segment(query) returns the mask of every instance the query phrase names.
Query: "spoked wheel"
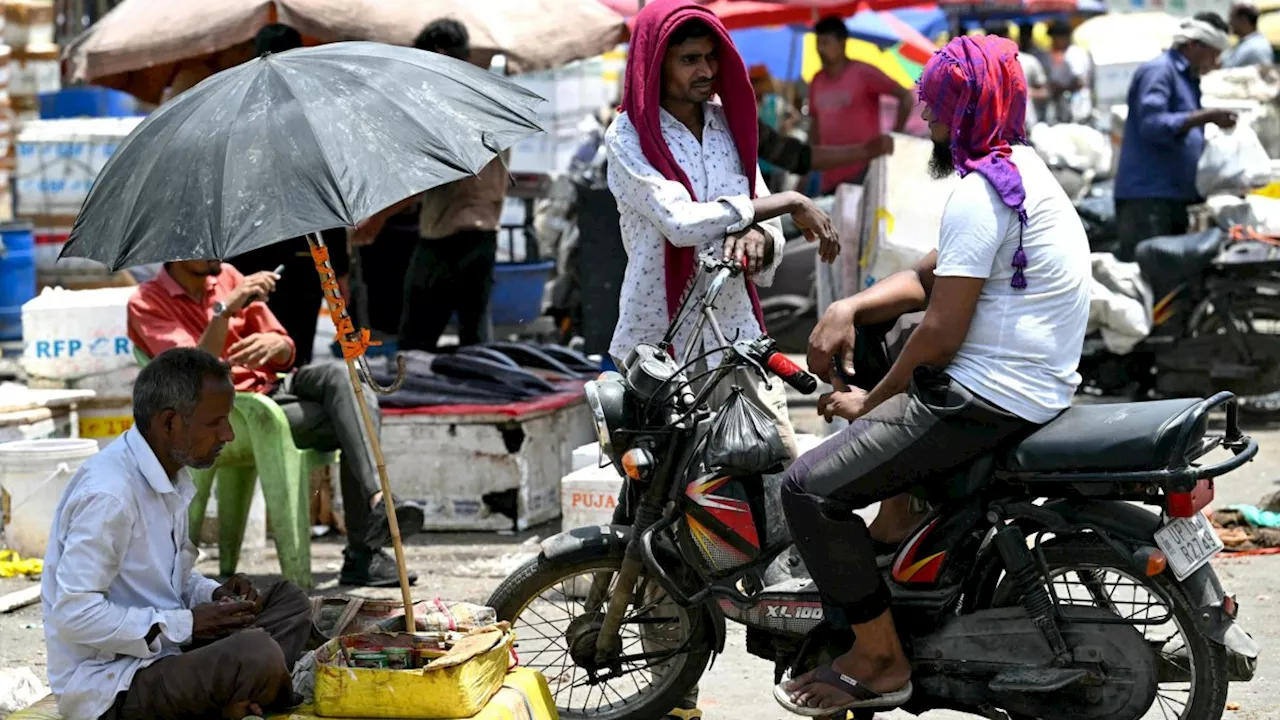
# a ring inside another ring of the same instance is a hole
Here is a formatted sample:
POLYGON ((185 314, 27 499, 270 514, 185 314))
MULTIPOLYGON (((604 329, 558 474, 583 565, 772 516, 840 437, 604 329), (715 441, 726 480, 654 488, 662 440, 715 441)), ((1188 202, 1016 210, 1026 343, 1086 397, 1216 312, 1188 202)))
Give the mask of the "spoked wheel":
MULTIPOLYGON (((1250 297, 1233 301, 1232 313, 1238 320, 1234 323, 1241 334, 1280 335, 1280 298, 1272 295, 1258 294, 1250 297)), ((1257 416, 1280 416, 1280 390, 1266 394, 1240 396, 1239 407, 1245 413, 1257 416)), ((1192 330, 1195 335, 1217 335, 1226 333, 1226 318, 1210 309, 1200 314, 1192 330)))
POLYGON ((601 662, 596 656, 597 642, 607 608, 600 601, 613 587, 622 559, 606 557, 570 563, 557 563, 541 555, 514 572, 488 600, 501 619, 512 623, 521 664, 541 672, 547 679, 561 718, 568 720, 658 720, 676 707, 705 671, 712 652, 712 643, 701 615, 672 603, 656 583, 642 575, 635 596, 644 600, 627 608, 623 619, 619 652, 601 662))
MULTIPOLYGON (((1193 606, 1169 572, 1152 577, 1138 577, 1127 569, 1115 567, 1115 553, 1095 540, 1072 538, 1064 540, 1048 540, 1042 545, 1052 582, 1052 589, 1061 605, 1081 605, 1102 608, 1122 618, 1133 621, 1157 659, 1158 685, 1155 702, 1141 720, 1219 720, 1224 710, 1228 688, 1227 656, 1225 648, 1210 641, 1196 629, 1193 606)), ((993 604, 997 607, 1017 604, 1007 577, 996 590, 993 604)))

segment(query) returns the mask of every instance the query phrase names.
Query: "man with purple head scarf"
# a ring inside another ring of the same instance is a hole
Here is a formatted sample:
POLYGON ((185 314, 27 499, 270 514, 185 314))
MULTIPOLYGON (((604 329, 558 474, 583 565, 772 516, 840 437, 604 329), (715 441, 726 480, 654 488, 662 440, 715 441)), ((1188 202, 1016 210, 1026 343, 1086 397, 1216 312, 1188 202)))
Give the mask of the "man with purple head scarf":
POLYGON ((878 567, 878 550, 892 550, 913 534, 920 519, 907 513, 906 492, 942 481, 976 458, 1024 437, 1068 407, 1080 379, 1077 370, 1087 322, 1091 280, 1088 242, 1072 204, 1043 162, 1025 143, 1026 88, 1014 43, 998 37, 961 37, 934 55, 924 70, 919 90, 935 148, 929 167, 936 178, 960 175, 942 217, 938 248, 919 263, 829 307, 810 339, 809 369, 837 388, 820 399, 819 410, 829 421, 838 415, 853 422, 840 436, 803 455, 790 467, 781 497, 796 545, 821 594, 827 622, 854 631, 854 647, 831 664, 778 685, 774 698, 794 714, 826 717, 848 710, 896 707, 911 698, 910 670, 890 614, 890 591, 878 567), (903 314, 922 310, 923 318, 883 378, 861 377, 852 363, 858 329, 894 321, 903 314), (869 528, 853 511, 881 501, 881 513, 869 528))

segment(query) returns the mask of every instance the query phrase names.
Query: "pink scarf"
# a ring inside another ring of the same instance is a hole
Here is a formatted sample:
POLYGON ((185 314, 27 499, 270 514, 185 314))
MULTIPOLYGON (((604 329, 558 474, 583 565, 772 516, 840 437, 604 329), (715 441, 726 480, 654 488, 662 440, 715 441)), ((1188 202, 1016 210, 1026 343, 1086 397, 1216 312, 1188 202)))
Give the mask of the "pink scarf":
MULTIPOLYGON (((662 134, 659 116, 663 62, 670 37, 674 30, 689 20, 701 20, 717 35, 719 46, 719 70, 715 89, 720 98, 731 134, 737 147, 743 170, 748 179, 751 195, 755 198, 758 134, 755 96, 745 65, 724 26, 712 11, 689 0, 657 0, 646 5, 635 18, 630 43, 622 106, 639 136, 641 148, 648 162, 666 178, 682 183, 693 200, 699 201, 689 180, 674 158, 662 134)), ((665 249, 665 280, 669 318, 674 318, 686 289, 691 286, 695 270, 697 250, 692 247, 680 247, 667 243, 665 249)), ((764 320, 755 286, 748 278, 746 284, 754 313, 763 331, 764 320)))

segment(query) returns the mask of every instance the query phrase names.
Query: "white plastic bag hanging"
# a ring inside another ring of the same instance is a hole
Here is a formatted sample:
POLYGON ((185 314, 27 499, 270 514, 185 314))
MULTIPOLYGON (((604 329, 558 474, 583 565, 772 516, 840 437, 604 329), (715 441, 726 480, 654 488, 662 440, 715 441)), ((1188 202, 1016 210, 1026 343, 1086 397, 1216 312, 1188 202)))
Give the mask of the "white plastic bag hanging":
POLYGON ((1271 161, 1255 132, 1243 123, 1229 129, 1220 129, 1212 125, 1208 126, 1205 131, 1206 143, 1197 167, 1196 184, 1198 191, 1203 198, 1216 193, 1246 192, 1265 186, 1271 182, 1272 176, 1271 161))

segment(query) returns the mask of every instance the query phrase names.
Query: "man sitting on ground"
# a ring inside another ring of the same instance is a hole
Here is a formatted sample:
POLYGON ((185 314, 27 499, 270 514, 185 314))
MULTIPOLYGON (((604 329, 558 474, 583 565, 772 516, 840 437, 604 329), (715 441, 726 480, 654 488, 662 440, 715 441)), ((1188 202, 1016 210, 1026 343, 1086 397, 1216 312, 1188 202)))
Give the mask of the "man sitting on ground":
POLYGON ((42 600, 48 656, 48 674, 62 717, 72 720, 159 718, 240 718, 295 704, 290 672, 311 637, 310 602, 300 589, 283 581, 259 592, 243 574, 221 585, 193 571, 198 551, 188 538, 188 506, 195 492, 187 467, 208 468, 234 435, 229 420, 235 394, 230 371, 212 355, 198 349, 171 349, 158 357, 139 373, 133 392, 134 427, 80 467, 64 492, 55 514, 42 582, 42 600))
MULTIPOLYGON (((347 536, 340 582, 349 585, 387 587, 399 584, 395 562, 381 549, 390 543, 390 532, 376 467, 346 366, 336 362, 309 364, 280 381, 276 374, 292 366, 295 344, 263 300, 274 290, 278 275, 264 271, 246 277, 230 265, 212 259, 167 263, 157 277, 140 285, 128 304, 129 337, 144 354, 153 357, 173 347, 198 347, 230 363, 236 391, 268 394, 284 409, 297 447, 341 451, 341 480, 347 536)), ((424 518, 421 507, 397 501, 395 508, 402 537, 420 533, 424 518)), ((366 393, 375 421, 379 422, 374 395, 366 393)), ((410 582, 416 582, 416 573, 410 573, 410 582)))

